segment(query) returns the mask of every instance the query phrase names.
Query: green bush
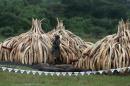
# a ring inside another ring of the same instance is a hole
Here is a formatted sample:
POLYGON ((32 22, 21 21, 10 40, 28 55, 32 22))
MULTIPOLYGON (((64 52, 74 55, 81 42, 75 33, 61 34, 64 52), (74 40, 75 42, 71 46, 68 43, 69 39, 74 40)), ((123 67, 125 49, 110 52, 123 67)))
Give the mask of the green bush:
POLYGON ((6 37, 13 36, 14 35, 14 31, 11 27, 7 26, 5 27, 1 27, 0 30, 0 34, 6 37))

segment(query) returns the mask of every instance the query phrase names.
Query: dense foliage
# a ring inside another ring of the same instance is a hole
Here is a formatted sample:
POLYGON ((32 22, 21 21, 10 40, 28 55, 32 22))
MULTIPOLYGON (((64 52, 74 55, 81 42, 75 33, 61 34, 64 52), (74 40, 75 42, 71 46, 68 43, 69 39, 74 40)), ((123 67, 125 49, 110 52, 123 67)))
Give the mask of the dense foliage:
POLYGON ((78 35, 82 37, 86 40, 94 41, 101 38, 106 35, 114 33, 116 31, 116 27, 117 23, 120 19, 126 19, 130 18, 130 0, 0 0, 0 36, 5 37, 13 36, 21 33, 26 31, 30 28, 31 24, 32 17, 42 19, 43 17, 43 27, 46 32, 49 31, 55 27, 56 23, 56 17, 58 17, 61 19, 63 19, 67 29, 71 30, 73 32, 78 35))

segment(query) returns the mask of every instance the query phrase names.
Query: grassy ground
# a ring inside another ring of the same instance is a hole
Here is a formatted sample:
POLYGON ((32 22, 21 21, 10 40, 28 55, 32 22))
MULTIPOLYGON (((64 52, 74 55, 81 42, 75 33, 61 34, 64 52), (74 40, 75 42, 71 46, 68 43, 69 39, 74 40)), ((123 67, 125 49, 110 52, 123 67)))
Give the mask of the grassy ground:
POLYGON ((130 86, 130 75, 126 76, 120 76, 112 75, 114 76, 105 75, 101 75, 81 76, 76 77, 74 76, 70 77, 68 76, 64 77, 60 76, 62 77, 53 76, 55 77, 49 76, 43 76, 45 75, 40 76, 36 75, 37 76, 23 74, 19 74, 4 72, 0 71, 0 86, 130 86))

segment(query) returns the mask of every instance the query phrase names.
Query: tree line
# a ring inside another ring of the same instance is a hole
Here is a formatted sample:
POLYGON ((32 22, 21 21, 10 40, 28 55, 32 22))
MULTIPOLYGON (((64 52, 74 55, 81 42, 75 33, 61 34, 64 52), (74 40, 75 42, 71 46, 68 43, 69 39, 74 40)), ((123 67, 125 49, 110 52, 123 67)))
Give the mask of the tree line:
POLYGON ((130 18, 130 0, 0 0, 0 37, 8 37, 17 35, 30 29, 31 25, 31 21, 33 17, 34 18, 43 19, 43 23, 42 25, 45 32, 47 32, 54 28, 55 27, 57 23, 56 21, 56 17, 58 17, 63 20, 66 27, 68 29, 86 40, 91 41, 97 41, 97 39, 100 39, 105 36, 109 34, 111 34, 115 32, 117 27, 118 21, 122 19, 126 20, 130 18))

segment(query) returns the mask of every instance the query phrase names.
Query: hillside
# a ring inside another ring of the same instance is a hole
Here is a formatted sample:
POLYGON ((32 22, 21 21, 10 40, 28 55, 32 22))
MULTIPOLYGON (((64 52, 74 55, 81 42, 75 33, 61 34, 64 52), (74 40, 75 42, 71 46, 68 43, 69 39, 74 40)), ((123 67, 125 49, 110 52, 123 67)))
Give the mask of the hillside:
POLYGON ((2 40, 5 38, 19 34, 26 31, 30 28, 31 22, 32 17, 42 19, 43 17, 44 21, 42 22, 44 22, 43 26, 45 31, 49 31, 55 27, 56 25, 56 17, 58 17, 61 19, 63 19, 67 29, 71 30, 71 31, 80 36, 86 40, 92 41, 94 42, 109 34, 111 34, 115 32, 117 27, 116 26, 119 20, 123 19, 125 20, 129 18, 130 18, 130 0, 83 0, 71 0, 73 1, 67 0, 20 0, 1 0, 0 3, 0 36, 2 40))

